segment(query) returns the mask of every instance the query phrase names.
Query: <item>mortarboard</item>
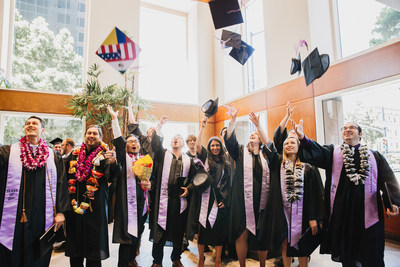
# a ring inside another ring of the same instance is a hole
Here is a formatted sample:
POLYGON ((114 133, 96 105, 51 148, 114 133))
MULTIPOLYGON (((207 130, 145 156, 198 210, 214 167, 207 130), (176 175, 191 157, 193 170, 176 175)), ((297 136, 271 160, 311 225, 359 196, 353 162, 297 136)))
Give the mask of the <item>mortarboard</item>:
POLYGON ((307 56, 309 57, 305 58, 302 64, 305 79, 307 87, 310 83, 311 83, 316 79, 320 78, 326 72, 329 67, 330 62, 329 55, 325 54, 320 55, 317 48, 316 48, 307 56))
POLYGON ((63 139, 56 137, 58 138, 56 138, 49 142, 52 144, 53 144, 53 146, 57 144, 58 143, 62 143, 63 139))
POLYGON ((232 48, 232 49, 229 55, 243 65, 247 62, 248 58, 251 56, 255 49, 243 41, 241 41, 241 45, 240 49, 232 48))
POLYGON ((209 1, 209 5, 215 29, 219 29, 225 27, 238 24, 243 23, 243 19, 238 1, 239 0, 215 0, 210 2, 209 1))
POLYGON ((226 30, 223 30, 222 33, 221 39, 222 41, 225 45, 225 47, 233 47, 237 49, 240 49, 241 45, 241 34, 240 34, 226 30))
POLYGON ((115 27, 108 36, 96 52, 96 54, 108 63, 122 74, 129 68, 138 55, 141 49, 128 37, 121 31, 116 27, 115 27))
POLYGON ((299 76, 301 72, 302 67, 301 69, 301 58, 300 53, 298 53, 298 57, 297 58, 293 58, 291 59, 292 61, 290 71, 291 76, 292 75, 296 73, 296 71, 299 76))
POLYGON ((218 109, 218 96, 215 100, 211 100, 211 99, 207 101, 207 102, 202 105, 201 109, 205 114, 206 117, 209 118, 215 114, 217 113, 218 109))

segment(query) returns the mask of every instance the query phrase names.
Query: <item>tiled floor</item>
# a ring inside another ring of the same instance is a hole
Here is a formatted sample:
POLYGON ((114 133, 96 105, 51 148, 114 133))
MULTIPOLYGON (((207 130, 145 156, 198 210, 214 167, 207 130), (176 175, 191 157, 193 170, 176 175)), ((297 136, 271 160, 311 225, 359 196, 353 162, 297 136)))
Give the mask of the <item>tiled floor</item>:
MULTIPOLYGON (((151 253, 152 243, 148 239, 148 234, 149 232, 146 224, 146 229, 142 238, 142 243, 140 255, 137 257, 138 264, 144 267, 150 267, 152 263, 152 258, 151 253)), ((400 266, 400 244, 387 241, 385 249, 385 263, 386 267, 393 267, 400 266)), ((332 262, 329 255, 323 255, 319 254, 317 249, 311 256, 311 260, 309 264, 310 267, 330 267, 341 266, 341 264, 332 262)), ((185 251, 182 256, 182 263, 187 267, 197 266, 197 262, 198 256, 197 247, 195 243, 190 242, 189 251, 185 251)), ((118 260, 118 249, 119 245, 110 243, 110 257, 106 260, 102 261, 102 267, 116 267, 118 260)), ((65 257, 64 253, 54 253, 53 253, 50 265, 52 267, 69 267, 69 258, 65 257)), ((164 267, 171 266, 171 262, 169 258, 172 248, 169 247, 165 247, 163 265, 164 267)), ((213 257, 213 252, 206 253, 206 259, 205 266, 214 266, 213 257)), ((231 260, 223 263, 224 266, 233 267, 239 266, 238 261, 231 260)), ((249 258, 246 262, 246 266, 251 267, 259 266, 258 262, 249 258)), ((274 266, 274 260, 272 259, 267 261, 267 266, 274 266)), ((109 227, 110 240, 111 240, 112 228, 112 224, 109 227)), ((298 266, 297 261, 291 266, 298 266)))

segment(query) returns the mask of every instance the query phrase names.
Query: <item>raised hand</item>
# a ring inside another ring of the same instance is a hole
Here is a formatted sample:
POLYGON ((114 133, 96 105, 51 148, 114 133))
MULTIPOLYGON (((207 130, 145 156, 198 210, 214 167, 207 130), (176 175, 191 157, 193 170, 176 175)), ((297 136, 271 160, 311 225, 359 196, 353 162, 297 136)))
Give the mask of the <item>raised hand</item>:
POLYGON ((113 120, 117 119, 119 112, 118 110, 116 111, 113 110, 112 106, 108 105, 107 104, 107 109, 112 118, 112 120, 113 120))
POLYGON ((231 109, 231 119, 234 120, 236 119, 239 109, 240 108, 236 108, 234 105, 230 105, 231 109))
POLYGON ((206 124, 207 126, 208 118, 207 117, 203 117, 200 124, 201 124, 201 128, 205 128, 206 124))
POLYGON ((253 124, 257 127, 259 126, 259 121, 260 115, 257 116, 254 112, 252 112, 249 114, 249 118, 253 124))
POLYGON ((160 120, 159 123, 160 125, 164 125, 168 120, 168 116, 164 115, 163 115, 160 120))
POLYGON ((304 137, 305 136, 303 130, 303 120, 301 119, 299 123, 300 124, 297 124, 293 121, 295 120, 290 120, 291 122, 292 127, 297 134, 300 140, 302 140, 304 137))
POLYGON ((110 164, 112 164, 116 162, 116 158, 115 145, 112 150, 108 150, 105 154, 105 158, 108 159, 110 164))
POLYGON ((292 115, 293 114, 296 107, 291 108, 290 105, 290 101, 288 101, 286 105, 286 115, 288 118, 289 119, 292 115))

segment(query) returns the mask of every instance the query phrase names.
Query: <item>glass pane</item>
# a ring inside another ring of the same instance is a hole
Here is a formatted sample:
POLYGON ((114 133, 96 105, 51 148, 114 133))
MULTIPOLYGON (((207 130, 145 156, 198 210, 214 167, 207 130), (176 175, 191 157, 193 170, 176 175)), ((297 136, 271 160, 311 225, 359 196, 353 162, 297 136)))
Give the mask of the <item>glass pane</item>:
POLYGON ((246 36, 245 42, 251 46, 256 49, 253 54, 249 59, 247 63, 248 79, 248 92, 263 88, 267 85, 266 68, 265 45, 264 25, 263 8, 262 0, 254 0, 249 2, 243 10, 243 14, 245 19, 246 36))
MULTIPOLYGON (((70 117, 59 117, 44 115, 37 115, 45 121, 45 132, 42 137, 48 144, 52 140, 58 137, 62 139, 68 138, 72 138, 77 144, 81 143, 83 139, 83 123, 81 120, 70 117)), ((25 122, 32 114, 5 113, 1 115, 1 123, 0 121, 1 128, 0 139, 0 143, 5 144, 11 144, 17 142, 20 138, 24 136, 24 126, 25 122)))
POLYGON ((400 109, 398 103, 400 96, 400 81, 370 87, 362 90, 357 90, 350 93, 343 94, 336 98, 323 101, 325 137, 327 143, 341 144, 342 140, 340 129, 346 122, 354 122, 360 125, 362 129, 362 142, 367 144, 369 148, 376 150, 384 155, 400 182, 400 109))
POLYGON ((384 42, 399 37, 400 35, 400 12, 390 8, 375 0, 337 0, 338 16, 340 35, 340 39, 342 50, 342 57, 346 57, 384 42))
POLYGON ((15 0, 15 12, 13 46, 12 65, 12 76, 11 80, 14 87, 28 89, 34 89, 46 91, 73 92, 82 84, 82 68, 83 64, 82 53, 76 53, 81 50, 77 46, 82 47, 82 42, 77 42, 84 39, 80 36, 84 34, 84 24, 85 12, 78 10, 78 4, 63 0, 55 1, 53 5, 50 5, 48 0, 34 1, 30 4, 25 3, 21 0, 15 0), (81 23, 74 23, 79 20, 81 23))
POLYGON ((140 23, 140 46, 142 50, 140 55, 139 84, 139 91, 142 97, 149 100, 164 101, 184 103, 197 103, 198 99, 197 87, 192 86, 189 68, 187 44, 187 17, 152 9, 141 7, 140 23))

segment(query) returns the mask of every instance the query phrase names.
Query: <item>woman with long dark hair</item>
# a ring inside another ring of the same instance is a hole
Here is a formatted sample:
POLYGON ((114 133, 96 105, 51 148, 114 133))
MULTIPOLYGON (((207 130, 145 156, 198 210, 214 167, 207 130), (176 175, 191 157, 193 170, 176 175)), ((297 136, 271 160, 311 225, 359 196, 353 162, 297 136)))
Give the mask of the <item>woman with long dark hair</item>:
POLYGON ((227 216, 227 205, 229 189, 230 165, 226 155, 223 149, 221 140, 217 137, 211 137, 208 142, 207 150, 201 145, 204 129, 207 123, 206 117, 201 120, 201 126, 198 137, 196 141, 196 147, 198 155, 198 164, 202 165, 208 174, 208 178, 206 182, 209 186, 201 186, 195 187, 194 193, 189 211, 188 228, 187 232, 189 240, 193 240, 195 234, 198 233, 198 241, 199 261, 198 266, 204 266, 205 259, 204 252, 205 245, 211 245, 215 247, 216 258, 215 259, 215 266, 221 266, 221 257, 222 247, 227 238, 226 224, 227 216))

